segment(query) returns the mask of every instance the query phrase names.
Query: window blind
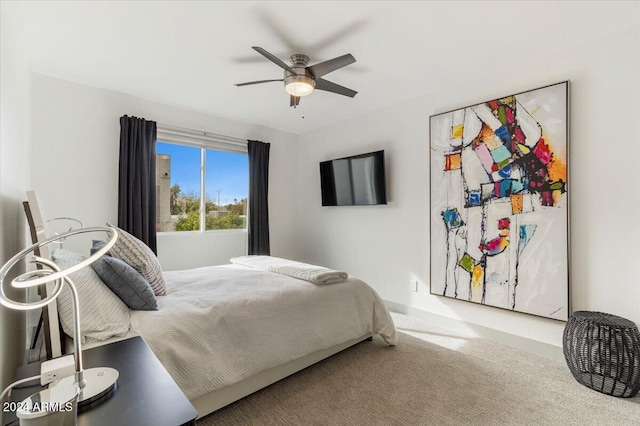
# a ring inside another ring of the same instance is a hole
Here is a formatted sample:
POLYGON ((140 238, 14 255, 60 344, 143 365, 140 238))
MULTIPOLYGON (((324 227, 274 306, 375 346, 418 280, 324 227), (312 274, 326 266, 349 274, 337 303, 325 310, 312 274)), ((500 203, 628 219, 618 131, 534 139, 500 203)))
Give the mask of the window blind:
POLYGON ((173 142, 208 149, 215 149, 232 152, 247 153, 247 141, 242 139, 213 133, 204 131, 200 131, 158 124, 157 129, 157 140, 162 141, 173 142))

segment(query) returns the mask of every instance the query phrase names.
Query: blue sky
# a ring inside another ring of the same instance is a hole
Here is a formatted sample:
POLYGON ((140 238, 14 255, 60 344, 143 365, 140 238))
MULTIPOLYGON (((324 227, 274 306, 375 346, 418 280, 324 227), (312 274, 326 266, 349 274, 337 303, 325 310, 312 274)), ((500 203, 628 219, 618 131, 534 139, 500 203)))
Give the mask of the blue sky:
MULTIPOLYGON (((206 171, 205 190, 209 198, 217 204, 219 191, 219 202, 223 205, 233 202, 234 198, 238 200, 248 197, 248 158, 246 154, 218 151, 206 150, 206 171)), ((192 147, 166 143, 158 141, 156 149, 157 154, 171 155, 171 185, 178 183, 183 193, 200 193, 200 149, 192 147)))

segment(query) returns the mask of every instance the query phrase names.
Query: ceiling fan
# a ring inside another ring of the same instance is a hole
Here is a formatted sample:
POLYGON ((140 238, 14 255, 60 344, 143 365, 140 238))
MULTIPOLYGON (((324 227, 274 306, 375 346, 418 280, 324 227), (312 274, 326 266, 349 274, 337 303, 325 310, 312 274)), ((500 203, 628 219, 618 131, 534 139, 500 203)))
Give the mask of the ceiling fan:
POLYGON ((253 46, 252 48, 265 57, 277 65, 284 69, 284 79, 262 80, 236 84, 237 87, 249 85, 280 81, 284 82, 286 91, 290 94, 290 106, 296 107, 299 105, 301 97, 311 94, 315 90, 321 90, 339 94, 353 98, 357 92, 337 84, 331 82, 322 78, 326 74, 356 62, 355 58, 350 54, 345 55, 310 66, 307 66, 309 59, 308 55, 300 54, 294 54, 290 57, 291 65, 287 65, 281 60, 261 47, 253 46))

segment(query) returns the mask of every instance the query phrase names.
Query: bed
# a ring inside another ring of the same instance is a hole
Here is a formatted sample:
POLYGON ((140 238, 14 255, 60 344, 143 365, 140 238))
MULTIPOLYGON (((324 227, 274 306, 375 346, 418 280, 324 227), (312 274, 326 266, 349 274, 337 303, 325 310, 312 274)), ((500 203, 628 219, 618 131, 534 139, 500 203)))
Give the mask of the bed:
MULTIPOLYGON (((297 371, 377 334, 390 344, 395 344, 395 330, 387 309, 373 290, 361 280, 351 277, 342 283, 322 286, 283 275, 238 265, 225 265, 164 273, 167 285, 167 295, 158 297, 158 311, 131 311, 131 330, 122 338, 141 335, 198 411, 199 416, 203 416, 297 371)), ((89 348, 106 342, 92 342, 83 346, 89 348)))
MULTIPOLYGON (((350 276, 341 283, 321 285, 288 275, 241 264, 232 264, 163 273, 167 295, 157 297, 158 311, 131 311, 129 330, 115 337, 82 345, 87 348, 138 335, 143 338, 195 407, 201 417, 351 346, 378 334, 390 345, 395 345, 396 336, 393 322, 384 304, 372 288, 357 278, 350 276)), ((64 347, 53 332, 49 337, 52 353, 67 352, 69 337, 64 347)), ((47 315, 48 330, 59 330, 57 315, 47 315)))

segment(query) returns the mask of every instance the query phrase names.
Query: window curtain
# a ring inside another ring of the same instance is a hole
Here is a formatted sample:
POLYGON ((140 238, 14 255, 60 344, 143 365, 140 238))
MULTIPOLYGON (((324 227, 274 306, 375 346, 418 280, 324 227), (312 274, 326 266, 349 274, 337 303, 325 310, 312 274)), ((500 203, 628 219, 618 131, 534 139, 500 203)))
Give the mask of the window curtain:
POLYGON ((257 141, 249 140, 248 145, 249 173, 249 204, 248 227, 248 255, 270 255, 269 231, 268 198, 269 156, 270 144, 257 141))
POLYGON ((118 226, 138 238, 150 247, 153 252, 157 254, 156 235, 156 143, 157 127, 156 122, 146 120, 142 118, 132 117, 125 115, 120 118, 121 131, 120 137, 119 182, 118 205, 118 226))

